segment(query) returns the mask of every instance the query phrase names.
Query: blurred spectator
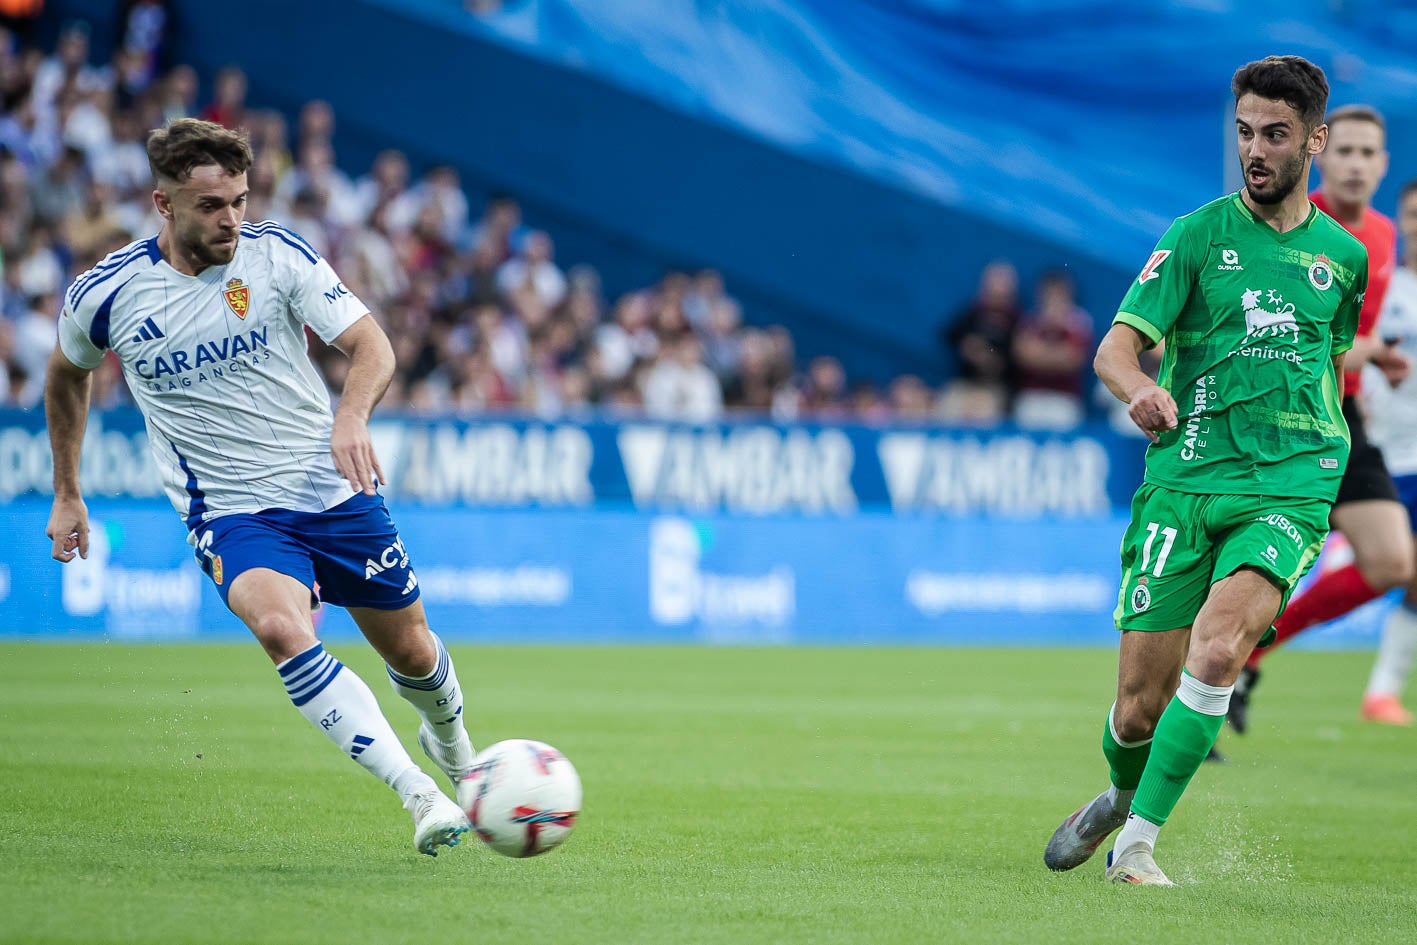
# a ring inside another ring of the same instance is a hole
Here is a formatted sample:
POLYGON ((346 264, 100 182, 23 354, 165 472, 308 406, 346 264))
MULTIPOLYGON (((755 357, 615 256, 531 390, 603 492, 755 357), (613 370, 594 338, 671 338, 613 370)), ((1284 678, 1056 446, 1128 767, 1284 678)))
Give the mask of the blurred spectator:
POLYGON ((469 242, 474 248, 482 250, 493 256, 498 264, 505 261, 515 253, 520 252, 528 230, 523 226, 520 205, 514 198, 504 194, 495 196, 488 202, 481 219, 472 229, 469 235, 469 242))
POLYGON ((1004 417, 1013 378, 1013 336, 1021 317, 1018 295, 1018 276, 1015 267, 1007 261, 994 261, 983 270, 976 296, 952 322, 941 329, 940 338, 948 353, 958 357, 958 374, 947 388, 941 404, 942 412, 947 418, 971 422, 995 423, 1004 417))
POLYGON ((21 407, 32 407, 41 401, 47 361, 57 341, 58 298, 54 293, 32 297, 30 306, 13 324, 10 360, 11 401, 21 407), (21 373, 24 379, 23 385, 17 387, 15 381, 21 373))
MULTIPOLYGON (((368 172, 355 182, 353 198, 357 207, 359 218, 367 222, 377 208, 387 208, 401 198, 407 190, 410 171, 407 159, 401 151, 390 149, 379 153, 368 172)), ((413 222, 411 218, 403 222, 400 228, 405 229, 413 222)))
POLYGON ((711 303, 702 331, 705 343, 705 357, 707 365, 712 369, 726 388, 738 375, 742 354, 742 313, 740 303, 724 294, 711 303))
POLYGON ((125 10, 121 16, 124 31, 120 55, 124 63, 125 83, 132 85, 134 93, 143 91, 153 82, 161 68, 166 65, 172 19, 164 0, 124 0, 125 10))
POLYGON ((0 149, 14 156, 20 163, 29 168, 38 168, 51 159, 55 150, 53 133, 40 126, 32 99, 26 98, 21 101, 16 109, 0 117, 0 149))
POLYGON ((1091 317, 1075 303, 1073 281, 1066 272, 1054 271, 1042 275, 1037 290, 1037 306, 1017 331, 1014 341, 1014 353, 1018 374, 1018 384, 1013 417, 1021 426, 1057 430, 1070 429, 1082 420, 1084 413, 1085 372, 1094 347, 1091 317))
POLYGON ((85 161, 83 152, 75 148, 65 147, 52 165, 31 177, 31 200, 36 218, 43 222, 58 222, 82 207, 85 193, 85 161))
POLYGON ((241 127, 245 124, 245 118, 247 87, 247 78, 243 70, 239 67, 233 65, 222 68, 215 77, 213 100, 202 111, 200 117, 233 129, 241 127))
POLYGON ((162 83, 160 124, 164 124, 178 118, 194 116, 197 112, 198 80, 195 70, 185 65, 178 65, 170 72, 162 83))
POLYGON ((846 376, 839 359, 827 356, 819 356, 811 361, 806 375, 798 385, 783 388, 775 402, 775 416, 781 420, 809 419, 841 422, 851 415, 851 406, 847 396, 846 376))
POLYGON ((520 310, 536 307, 547 310, 554 308, 562 302, 567 292, 566 278, 554 262, 554 247, 548 234, 543 231, 533 231, 527 237, 521 254, 513 257, 502 264, 497 273, 497 288, 520 310))
POLYGON ((335 129, 335 114, 332 107, 326 100, 315 99, 307 102, 300 110, 298 124, 298 144, 303 147, 308 144, 321 144, 332 149, 335 129))
POLYGON ((903 419, 919 422, 930 420, 932 413, 932 399, 930 390, 919 377, 912 375, 902 375, 894 380, 890 387, 890 400, 891 406, 897 416, 903 419))
MULTIPOLYGON (((388 149, 355 184, 335 162, 333 109, 322 100, 305 103, 292 130, 282 112, 248 105, 245 73, 233 66, 219 72, 204 117, 249 129, 256 160, 248 173, 247 219, 283 221, 330 259, 348 285, 382 319, 394 347, 396 371, 385 406, 416 412, 522 410, 546 417, 600 412, 710 423, 729 409, 773 417, 880 423, 890 419, 998 422, 1017 380, 1020 422, 1063 423, 1057 401, 1067 402, 1069 423, 1081 413, 1080 379, 1091 344, 1091 326, 1071 298, 1071 285, 1044 280, 1036 313, 1020 328, 1017 273, 1007 261, 985 267, 976 299, 939 333, 959 362, 959 376, 934 407, 934 393, 920 377, 906 376, 877 385, 848 378, 838 357, 820 356, 798 373, 793 336, 780 326, 752 327, 716 268, 665 272, 658 282, 619 295, 609 312, 598 272, 587 265, 558 266, 553 236, 526 224, 521 204, 509 194, 494 195, 473 216, 456 169, 445 165, 415 176, 405 155, 388 149)), ((147 130, 198 111, 198 76, 186 65, 157 71, 172 16, 163 0, 123 0, 122 37, 110 69, 90 65, 87 30, 67 28, 53 56, 15 46, 0 29, 0 351, 0 387, 11 404, 34 404, 53 343, 59 293, 79 273, 116 249, 159 230, 145 148, 147 130)), ((130 402, 121 373, 108 357, 94 374, 93 404, 100 409, 130 402)), ((310 352, 335 398, 343 388, 349 361, 311 335, 310 352)))
POLYGON ((705 269, 694 276, 684 295, 683 302, 683 311, 695 331, 705 331, 714 311, 715 307, 732 301, 726 293, 722 275, 717 270, 705 269))
POLYGON ((112 187, 105 182, 96 179, 88 182, 81 205, 63 219, 63 226, 69 248, 78 259, 97 261, 103 254, 101 250, 115 242, 115 234, 127 235, 116 213, 112 187))
POLYGON ((723 395, 718 380, 704 362, 701 342, 691 333, 685 333, 674 338, 666 340, 659 356, 645 378, 643 386, 643 400, 646 414, 653 418, 698 423, 710 422, 719 418, 723 411, 723 395))
POLYGON ((111 78, 107 70, 89 65, 89 27, 84 22, 74 22, 64 28, 59 38, 55 54, 42 62, 34 76, 31 92, 31 98, 40 116, 45 118, 56 109, 59 95, 68 86, 80 94, 109 86, 111 78))
POLYGON ((595 337, 595 346, 598 351, 602 380, 611 385, 627 377, 636 360, 651 358, 658 352, 659 341, 649 327, 650 317, 649 301, 645 293, 630 293, 620 298, 616 305, 613 322, 600 326, 595 337))

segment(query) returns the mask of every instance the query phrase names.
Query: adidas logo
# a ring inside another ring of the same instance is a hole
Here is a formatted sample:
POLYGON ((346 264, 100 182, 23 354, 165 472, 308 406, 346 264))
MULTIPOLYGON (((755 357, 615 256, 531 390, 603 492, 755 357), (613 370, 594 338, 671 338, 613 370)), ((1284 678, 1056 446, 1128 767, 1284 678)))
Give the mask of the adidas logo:
POLYGON ((149 341, 164 338, 165 334, 156 324, 151 317, 147 317, 144 321, 138 332, 131 340, 135 342, 149 341))
POLYGON ((361 735, 355 735, 352 740, 353 744, 350 751, 350 757, 356 759, 375 741, 372 737, 361 735))
POLYGON ((417 579, 414 572, 410 570, 408 581, 401 594, 406 595, 412 592, 417 586, 417 579))

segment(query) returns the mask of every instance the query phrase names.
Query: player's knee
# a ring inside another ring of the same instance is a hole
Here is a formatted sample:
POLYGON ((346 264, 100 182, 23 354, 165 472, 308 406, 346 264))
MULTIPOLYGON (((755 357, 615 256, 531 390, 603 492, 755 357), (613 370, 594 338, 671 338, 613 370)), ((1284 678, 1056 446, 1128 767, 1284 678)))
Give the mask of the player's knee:
POLYGON ((273 661, 279 663, 291 658, 306 650, 317 642, 313 629, 306 614, 297 615, 278 610, 271 610, 259 614, 248 621, 248 626, 273 661))
POLYGON ((1417 575, 1417 565, 1406 550, 1401 554, 1384 554, 1359 562, 1358 567, 1365 581, 1375 590, 1382 592, 1411 584, 1417 575))
POLYGON ((1153 734, 1156 723, 1170 698, 1169 694, 1159 692, 1128 693, 1118 697, 1112 716, 1112 723, 1115 737, 1123 743, 1134 743, 1144 741, 1153 734))
POLYGON ((438 650, 431 633, 425 625, 401 634, 397 637, 384 642, 380 649, 381 654, 389 666, 401 674, 416 677, 421 677, 434 671, 438 662, 438 650))

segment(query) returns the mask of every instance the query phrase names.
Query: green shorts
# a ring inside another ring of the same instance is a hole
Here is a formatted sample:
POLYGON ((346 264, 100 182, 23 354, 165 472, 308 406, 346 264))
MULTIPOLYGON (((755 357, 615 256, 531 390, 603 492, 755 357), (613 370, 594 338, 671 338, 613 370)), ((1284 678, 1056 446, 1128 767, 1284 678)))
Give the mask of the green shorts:
POLYGON ((1316 559, 1328 532, 1330 501, 1243 495, 1206 495, 1179 492, 1145 482, 1133 498, 1131 520, 1121 545, 1123 577, 1114 619, 1118 630, 1162 631, 1191 626, 1212 585, 1245 566, 1260 571, 1282 591, 1281 612, 1294 588, 1316 559))

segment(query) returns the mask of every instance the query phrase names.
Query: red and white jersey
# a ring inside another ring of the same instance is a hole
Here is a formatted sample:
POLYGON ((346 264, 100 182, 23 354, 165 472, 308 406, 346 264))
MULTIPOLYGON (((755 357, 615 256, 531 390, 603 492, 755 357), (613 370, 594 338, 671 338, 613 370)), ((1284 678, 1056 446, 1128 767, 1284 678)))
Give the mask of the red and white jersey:
POLYGON ((60 349, 75 366, 93 369, 111 349, 121 364, 127 384, 145 418, 151 452, 168 497, 191 529, 215 516, 273 508, 319 512, 349 499, 352 487, 336 472, 329 449, 333 420, 328 390, 308 356, 305 325, 329 343, 369 311, 345 286, 331 267, 300 237, 276 223, 243 223, 233 261, 189 277, 163 261, 156 236, 120 249, 77 278, 67 291, 59 325, 60 349))
MULTIPOLYGON (((1365 210, 1362 222, 1356 228, 1339 221, 1341 225, 1360 241, 1368 251, 1369 263, 1369 278, 1361 310, 1357 334, 1362 337, 1371 334, 1377 322, 1395 268, 1396 250, 1396 231, 1393 222, 1383 214, 1369 207, 1365 210)), ((1358 395, 1362 381, 1361 366, 1349 363, 1345 372, 1344 394, 1348 396, 1358 395)), ((1323 212, 1330 213, 1329 204, 1320 190, 1310 195, 1310 199, 1323 212)))

